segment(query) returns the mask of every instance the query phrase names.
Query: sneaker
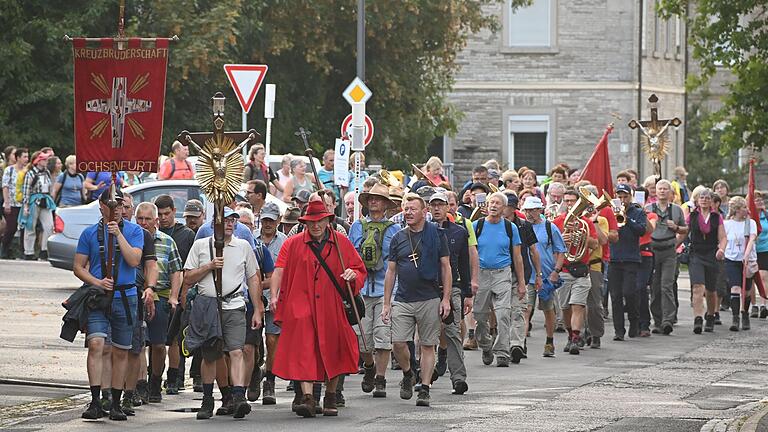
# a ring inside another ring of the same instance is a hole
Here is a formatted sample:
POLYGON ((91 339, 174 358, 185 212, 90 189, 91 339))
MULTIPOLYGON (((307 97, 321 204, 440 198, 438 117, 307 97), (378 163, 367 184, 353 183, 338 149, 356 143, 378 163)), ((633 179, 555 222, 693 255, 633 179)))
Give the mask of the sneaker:
POLYGON ((482 355, 482 360, 484 365, 488 365, 492 364, 494 358, 493 353, 493 352, 489 350, 487 351, 483 350, 482 355))
POLYGON ((569 339, 565 346, 563 352, 570 352, 571 347, 572 343, 571 339, 570 341, 569 339))
POLYGON ((701 334, 703 329, 703 319, 701 316, 697 316, 694 320, 694 325, 693 330, 694 334, 701 334))
POLYGON ((46 251, 41 251, 39 254, 39 260, 43 261, 47 261, 48 259, 48 252, 46 251))
POLYGON ((657 327, 654 327, 651 332, 653 334, 661 334, 661 329, 657 327))
POLYGON ((386 378, 383 376, 378 376, 378 374, 375 378, 374 383, 373 398, 386 398, 386 378))
POLYGON ((323 416, 338 416, 337 402, 336 399, 337 393, 330 393, 326 392, 323 401, 323 413, 322 411, 323 416))
POLYGON ((751 315, 749 315, 745 312, 743 312, 742 315, 742 325, 741 323, 742 330, 750 330, 750 319, 751 315))
POLYGON ((125 416, 134 416, 135 414, 135 410, 133 409, 133 405, 132 396, 124 395, 123 399, 122 400, 121 407, 122 411, 127 415, 125 416))
MULTIPOLYGON (((759 310, 758 306, 753 305, 751 308, 751 312, 749 316, 751 318, 758 318, 759 314, 759 310)), ((41 254, 42 256, 42 251, 41 254)))
POLYGON ((166 395, 177 395, 179 394, 178 383, 176 382, 169 382, 168 380, 166 390, 166 395))
POLYGON ((400 383, 400 395, 401 399, 408 400, 412 398, 413 394, 413 386, 414 382, 413 371, 409 371, 406 375, 405 373, 400 383))
POLYGON ((313 395, 303 395, 301 399, 301 403, 297 405, 295 410, 296 414, 302 417, 307 418, 311 418, 316 416, 316 402, 313 395))
POLYGON ((624 336, 622 335, 617 334, 613 337, 613 341, 624 341, 624 336))
POLYGON ((717 325, 722 325, 722 321, 719 312, 716 312, 714 315, 714 324, 717 325))
POLYGON ((555 332, 560 333, 565 333, 566 331, 564 324, 560 322, 558 322, 556 328, 555 327, 555 332))
POLYGON ((32 254, 25 254, 24 256, 24 260, 32 261, 36 260, 35 256, 32 254))
POLYGON ((468 386, 466 382, 463 380, 459 379, 453 383, 453 394, 456 395, 462 395, 468 390, 468 386))
POLYGON ((473 351, 478 349, 478 346, 477 341, 475 337, 471 337, 466 340, 463 346, 463 349, 466 350, 473 351))
POLYGON ((760 319, 764 319, 768 318, 768 309, 765 305, 761 305, 760 308, 759 317, 760 319))
POLYGON ((601 338, 593 335, 590 347, 592 349, 601 349, 601 338))
POLYGON ((519 346, 513 346, 511 349, 511 359, 512 363, 517 364, 519 364, 521 359, 523 358, 525 354, 524 353, 523 348, 519 346))
POLYGON ((438 376, 444 376, 447 370, 447 349, 438 348, 437 357, 437 362, 435 370, 438 376))
POLYGON ((705 315, 704 333, 705 332, 713 332, 715 323, 714 322, 714 315, 705 315))
POLYGON ((263 390, 262 405, 276 405, 275 388, 275 382, 268 380, 264 380, 263 385, 263 390))
POLYGON ((370 366, 364 366, 365 372, 361 384, 362 391, 365 393, 371 393, 374 388, 374 380, 376 372, 375 369, 375 365, 371 364, 370 366))
POLYGON ((509 358, 499 356, 499 357, 496 358, 496 363, 497 367, 509 367, 509 358))
POLYGON ((82 413, 81 418, 89 420, 96 420, 103 417, 104 414, 102 408, 99 403, 91 402, 86 410, 82 413))
POLYGON ((243 395, 237 395, 233 397, 233 417, 239 419, 244 417, 251 412, 251 407, 243 395))
POLYGON ((571 345, 569 352, 572 355, 578 355, 580 352, 580 348, 578 343, 579 339, 582 339, 580 337, 576 336, 574 341, 571 345))
POLYGON ((109 414, 109 419, 115 421, 123 421, 127 420, 127 415, 123 412, 119 403, 115 402, 111 408, 109 414))
POLYGON ((739 331, 739 319, 738 315, 734 315, 733 317, 732 324, 729 329, 730 331, 734 331, 735 332, 739 331))
POLYGON ((222 405, 216 411, 216 416, 226 416, 234 414, 234 407, 233 398, 230 393, 230 395, 226 397, 222 397, 222 405))
POLYGON ((418 394, 416 404, 416 406, 429 407, 431 398, 430 397, 429 391, 425 389, 421 389, 418 394))
POLYGON ((543 357, 555 357, 555 348, 553 344, 545 344, 544 348, 543 357))
POLYGON ((673 332, 673 328, 672 324, 668 323, 666 323, 662 325, 662 332, 664 335, 668 335, 672 333, 673 332))
POLYGON ((210 419, 213 415, 214 401, 213 397, 205 397, 204 395, 201 406, 196 415, 196 419, 201 420, 210 419))
POLYGON ((193 380, 193 392, 200 393, 204 392, 203 391, 202 378, 200 377, 194 377, 193 380))

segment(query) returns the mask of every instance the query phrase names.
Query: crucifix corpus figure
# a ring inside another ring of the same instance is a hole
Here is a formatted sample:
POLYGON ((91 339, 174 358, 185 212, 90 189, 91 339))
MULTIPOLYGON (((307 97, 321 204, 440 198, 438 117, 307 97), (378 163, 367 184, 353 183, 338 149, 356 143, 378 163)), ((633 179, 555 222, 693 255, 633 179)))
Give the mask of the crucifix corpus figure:
POLYGON ((658 98, 654 93, 648 98, 650 109, 651 119, 642 121, 631 120, 628 125, 631 129, 635 129, 639 128, 642 134, 643 144, 643 149, 649 157, 654 165, 654 173, 659 179, 661 175, 661 162, 668 153, 669 144, 671 140, 667 130, 670 125, 674 127, 680 126, 682 122, 679 118, 675 117, 671 119, 658 119, 658 98))

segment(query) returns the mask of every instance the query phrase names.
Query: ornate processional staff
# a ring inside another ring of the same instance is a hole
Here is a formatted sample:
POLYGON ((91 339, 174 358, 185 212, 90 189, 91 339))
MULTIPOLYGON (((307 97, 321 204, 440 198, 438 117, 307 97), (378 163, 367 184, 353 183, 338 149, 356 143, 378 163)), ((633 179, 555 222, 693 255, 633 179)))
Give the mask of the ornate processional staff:
POLYGON ((671 140, 667 130, 670 125, 674 127, 680 126, 682 122, 679 118, 675 117, 671 119, 658 119, 658 98, 654 93, 648 99, 650 107, 651 119, 642 121, 631 120, 628 125, 631 129, 635 129, 639 128, 643 139, 643 149, 650 158, 654 166, 654 173, 659 179, 661 175, 661 162, 668 153, 668 148, 671 140))

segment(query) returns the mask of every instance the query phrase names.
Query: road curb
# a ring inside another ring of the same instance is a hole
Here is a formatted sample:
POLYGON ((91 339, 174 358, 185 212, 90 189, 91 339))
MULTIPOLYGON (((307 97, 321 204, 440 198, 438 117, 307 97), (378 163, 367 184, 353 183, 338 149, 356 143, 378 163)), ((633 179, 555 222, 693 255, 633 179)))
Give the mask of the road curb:
POLYGON ((764 406, 749 417, 748 417, 739 430, 739 432, 757 432, 757 428, 760 422, 768 413, 768 399, 764 399, 759 402, 764 406))
POLYGON ((42 382, 27 380, 16 379, 0 378, 0 385, 9 385, 30 386, 39 387, 54 388, 69 389, 87 391, 91 389, 87 386, 72 384, 49 382, 42 382))

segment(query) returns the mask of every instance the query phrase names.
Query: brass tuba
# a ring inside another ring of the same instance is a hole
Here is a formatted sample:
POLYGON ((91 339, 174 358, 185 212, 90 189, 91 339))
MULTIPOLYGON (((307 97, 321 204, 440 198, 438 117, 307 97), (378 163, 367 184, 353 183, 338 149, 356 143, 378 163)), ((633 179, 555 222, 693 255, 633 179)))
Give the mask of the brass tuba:
POLYGON ((390 187, 400 187, 400 183, 398 179, 393 176, 388 170, 382 169, 378 172, 380 179, 380 183, 385 186, 390 187))
POLYGON ((585 187, 580 188, 580 193, 589 201, 592 206, 594 206, 595 212, 598 212, 604 208, 611 205, 611 198, 606 191, 603 190, 603 194, 602 197, 598 198, 594 195, 585 187))
POLYGON ((583 192, 587 192, 589 195, 593 195, 587 190, 578 190, 580 196, 577 202, 568 212, 565 218, 563 234, 570 233, 570 239, 566 244, 566 249, 565 257, 568 262, 577 262, 582 260, 588 251, 587 243, 589 238, 589 228, 587 222, 581 219, 582 214, 592 205, 589 199, 583 192))

